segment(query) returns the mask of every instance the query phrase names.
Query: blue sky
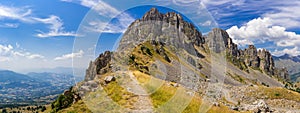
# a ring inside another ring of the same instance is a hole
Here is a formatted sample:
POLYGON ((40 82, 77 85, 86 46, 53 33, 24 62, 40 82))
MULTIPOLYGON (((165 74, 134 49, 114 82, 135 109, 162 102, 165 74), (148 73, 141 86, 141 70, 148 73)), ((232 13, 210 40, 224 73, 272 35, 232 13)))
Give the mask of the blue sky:
MULTIPOLYGON (((28 0, 25 2, 22 0, 0 0, 0 69, 7 69, 19 72, 27 72, 41 68, 72 67, 72 58, 78 58, 78 61, 83 61, 78 68, 87 68, 87 62, 105 50, 112 48, 116 41, 126 29, 127 26, 136 19, 140 17, 152 7, 149 6, 141 7, 123 12, 126 5, 137 5, 133 2, 125 2, 129 0, 117 2, 106 0, 28 0), (79 40, 85 36, 79 31, 85 29, 84 33, 93 33, 97 35, 101 33, 100 38, 92 43, 85 43, 91 45, 80 49, 73 49, 75 39, 80 42, 86 39, 79 40), (92 9, 96 15, 100 15, 101 19, 89 19, 87 15, 92 9), (109 25, 101 20, 111 21, 109 20, 114 18, 109 25), (86 24, 82 24, 84 20, 89 20, 86 24)), ((193 1, 189 2, 197 5, 194 6, 205 6, 211 16, 204 19, 197 17, 202 14, 195 14, 195 19, 191 13, 186 15, 202 32, 206 32, 214 26, 214 21, 218 24, 220 28, 227 30, 229 34, 240 47, 244 48, 250 44, 254 44, 259 48, 265 48, 271 51, 272 55, 282 55, 286 53, 293 55, 300 55, 300 34, 300 11, 300 2, 295 0, 280 1, 268 0, 255 1, 251 0, 211 0, 193 1)), ((190 3, 177 0, 156 0, 156 4, 172 9, 172 4, 183 6, 190 3)), ((169 9, 159 8, 160 11, 167 12, 169 9)), ((203 13, 202 15, 208 16, 203 13)))

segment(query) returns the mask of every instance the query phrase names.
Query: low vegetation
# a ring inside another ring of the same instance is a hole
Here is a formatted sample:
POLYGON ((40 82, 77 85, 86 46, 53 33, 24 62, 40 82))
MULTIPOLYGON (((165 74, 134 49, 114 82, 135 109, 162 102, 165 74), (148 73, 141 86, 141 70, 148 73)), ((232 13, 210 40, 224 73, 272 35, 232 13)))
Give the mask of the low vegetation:
POLYGON ((176 87, 169 86, 165 84, 153 93, 150 96, 150 97, 152 100, 153 105, 156 109, 157 108, 162 105, 168 101, 172 98, 176 91, 176 87))
POLYGON ((254 97, 258 99, 285 99, 294 101, 299 102, 300 102, 300 93, 295 92, 290 90, 288 90, 284 88, 276 87, 277 88, 273 87, 272 88, 270 87, 265 87, 261 86, 257 88, 252 88, 248 90, 252 90, 251 92, 247 92, 247 94, 246 95, 250 97, 254 97))
POLYGON ((116 102, 120 105, 124 107, 131 108, 133 107, 132 103, 136 102, 136 95, 132 94, 134 93, 129 92, 118 84, 116 81, 114 81, 107 84, 108 85, 103 85, 103 87, 108 96, 115 102, 116 102))
POLYGON ((56 112, 63 109, 68 107, 71 106, 74 100, 74 97, 75 93, 72 89, 72 86, 68 91, 58 97, 51 105, 51 107, 52 111, 50 111, 54 113, 56 112))
POLYGON ((16 107, 8 108, 0 109, 0 113, 30 113, 28 112, 34 113, 43 112, 47 109, 46 106, 42 105, 44 106, 40 105, 35 105, 37 106, 32 106, 16 107))

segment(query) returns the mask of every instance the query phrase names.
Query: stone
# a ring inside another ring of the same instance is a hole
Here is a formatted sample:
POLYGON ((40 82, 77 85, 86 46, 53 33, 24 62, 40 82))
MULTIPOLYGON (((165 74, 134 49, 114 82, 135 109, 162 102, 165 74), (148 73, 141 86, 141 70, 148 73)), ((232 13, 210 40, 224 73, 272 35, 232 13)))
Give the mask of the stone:
POLYGON ((104 79, 105 83, 107 84, 111 82, 116 80, 114 76, 106 76, 104 79))
POLYGON ((107 72, 111 69, 111 67, 109 63, 110 63, 112 53, 108 51, 103 52, 105 53, 100 54, 98 58, 93 62, 92 60, 89 64, 88 70, 87 68, 86 73, 86 75, 84 80, 87 81, 94 80, 97 75, 105 74, 107 72))
POLYGON ((237 111, 240 109, 236 106, 232 106, 231 109, 237 111))
POLYGON ((215 103, 214 101, 213 106, 220 107, 220 104, 216 102, 215 103))

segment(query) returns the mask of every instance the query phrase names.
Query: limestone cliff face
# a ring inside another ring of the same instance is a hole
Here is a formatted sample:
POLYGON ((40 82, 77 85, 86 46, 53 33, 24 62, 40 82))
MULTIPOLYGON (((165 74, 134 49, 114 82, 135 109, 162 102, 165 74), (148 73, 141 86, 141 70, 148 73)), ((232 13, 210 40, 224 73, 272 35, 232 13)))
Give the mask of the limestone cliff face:
POLYGON ((259 50, 258 53, 260 65, 259 67, 260 69, 265 71, 266 72, 271 75, 274 75, 275 65, 274 66, 274 61, 271 54, 267 50, 263 49, 261 50, 259 50))
MULTIPOLYGON (((153 40, 160 40, 163 42, 169 42, 173 44, 174 44, 174 39, 179 40, 185 40, 186 45, 179 45, 182 46, 192 46, 190 45, 202 46, 205 42, 205 40, 201 33, 197 29, 194 25, 189 22, 185 21, 183 16, 174 12, 169 12, 165 14, 160 13, 156 8, 153 8, 145 14, 141 19, 139 19, 132 23, 124 34, 126 36, 133 36, 133 35, 137 36, 136 40, 140 40, 137 38, 142 38, 146 39, 145 37, 149 38, 153 40), (172 37, 172 39, 165 39, 161 38, 164 36, 168 37, 172 37), (134 34, 130 35, 132 34, 130 33, 136 33, 134 34), (182 38, 184 39, 179 39, 182 38)), ((131 37, 126 39, 136 39, 131 37)))
POLYGON ((205 43, 205 39, 202 36, 201 32, 198 31, 194 25, 189 22, 185 21, 182 16, 183 15, 178 14, 174 12, 169 12, 165 14, 160 13, 156 8, 153 8, 143 16, 142 19, 139 20, 132 24, 135 24, 136 22, 147 21, 159 21, 164 23, 168 23, 169 24, 168 27, 173 27, 177 28, 180 33, 182 31, 189 39, 192 42, 197 45, 201 45, 205 43))
POLYGON ((85 81, 93 80, 97 75, 100 75, 105 73, 109 71, 110 69, 109 64, 111 59, 111 55, 112 53, 108 51, 103 52, 105 53, 100 54, 98 58, 93 62, 94 61, 91 61, 87 70, 86 71, 85 81))
POLYGON ((237 44, 233 43, 232 39, 231 39, 226 31, 218 28, 214 28, 207 36, 206 43, 208 44, 212 51, 219 52, 220 52, 226 49, 227 55, 227 60, 238 66, 242 68, 248 68, 250 67, 257 70, 260 70, 265 73, 272 76, 276 76, 287 80, 289 79, 287 72, 283 69, 279 69, 275 68, 275 66, 274 61, 270 52, 265 49, 259 50, 253 45, 249 45, 248 48, 244 49, 245 50, 238 49, 237 44), (224 47, 226 48, 221 48, 224 47), (245 65, 244 67, 242 66, 245 65))
MULTIPOLYGON (((259 50, 253 45, 249 45, 249 47, 243 50, 238 48, 237 44, 234 43, 226 31, 218 28, 213 29, 208 35, 204 36, 199 31, 194 25, 187 21, 185 21, 183 16, 174 12, 169 12, 165 14, 160 13, 156 8, 153 8, 145 14, 142 18, 135 21, 130 25, 124 34, 122 39, 119 45, 118 51, 124 51, 121 56, 126 56, 125 51, 133 51, 128 49, 133 48, 137 45, 142 43, 146 40, 151 41, 165 45, 169 46, 171 45, 177 48, 181 48, 189 53, 193 55, 201 56, 200 52, 197 51, 194 46, 197 46, 205 50, 204 46, 207 45, 213 51, 218 53, 226 50, 227 56, 227 60, 231 62, 238 67, 246 71, 250 68, 263 72, 271 76, 276 76, 284 78, 288 78, 286 74, 280 69, 276 69, 274 66, 274 62, 272 56, 269 51, 265 50, 266 49, 259 50)), ((111 59, 111 52, 106 52, 100 55, 94 62, 90 62, 90 65, 86 72, 86 76, 85 81, 93 80, 97 74, 103 74, 110 70, 109 66, 109 62, 111 59)), ((191 57, 186 58, 191 64, 196 65, 191 57)), ((157 52, 161 53, 160 51, 157 52)))

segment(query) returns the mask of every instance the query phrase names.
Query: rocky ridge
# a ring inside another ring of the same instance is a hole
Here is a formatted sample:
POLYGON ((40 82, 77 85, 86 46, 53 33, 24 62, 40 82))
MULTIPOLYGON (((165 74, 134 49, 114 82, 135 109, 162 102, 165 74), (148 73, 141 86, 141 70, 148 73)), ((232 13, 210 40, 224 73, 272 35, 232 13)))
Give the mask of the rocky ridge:
POLYGON ((96 76, 97 75, 105 74, 106 73, 110 70, 109 65, 109 64, 111 60, 111 55, 113 54, 109 51, 105 51, 104 53, 100 54, 98 58, 93 62, 92 60, 89 64, 88 70, 87 68, 86 72, 86 75, 84 80, 87 81, 94 80, 94 79, 96 76))
MULTIPOLYGON (((218 28, 214 28, 208 35, 206 39, 211 41, 207 41, 210 42, 212 41, 210 40, 214 40, 214 42, 224 42, 227 53, 227 60, 231 62, 237 66, 241 69, 248 71, 249 66, 250 67, 256 70, 258 70, 267 74, 271 76, 274 76, 285 79, 285 80, 289 80, 289 76, 285 68, 275 68, 275 66, 274 61, 270 52, 265 49, 258 50, 254 45, 249 45, 248 48, 243 49, 245 50, 239 49, 238 50, 237 44, 234 43, 226 31, 218 28), (223 39, 223 41, 219 40, 215 40, 218 39, 223 39)), ((211 47, 214 51, 218 52, 222 51, 221 44, 210 44, 210 49, 211 47)))
MULTIPOLYGON (((145 37, 150 37, 150 39, 155 39, 160 41, 152 41, 149 43, 156 47, 154 48, 156 52, 165 58, 169 56, 165 52, 164 46, 169 46, 166 43, 170 42, 176 46, 184 47, 182 48, 189 53, 188 57, 186 58, 193 66, 198 65, 195 61, 199 59, 205 59, 210 50, 218 53, 226 51, 226 56, 227 60, 243 71, 249 72, 249 70, 253 69, 266 74, 270 76, 276 76, 284 79, 288 79, 288 75, 284 69, 278 69, 274 67, 274 62, 272 56, 269 51, 263 49, 258 51, 254 45, 249 45, 249 47, 243 50, 238 48, 237 44, 234 43, 226 31, 218 28, 213 29, 207 36, 203 36, 197 29, 194 25, 184 20, 182 16, 174 12, 170 12, 165 14, 160 13, 156 8, 152 8, 150 11, 145 14, 142 18, 137 20, 130 25, 128 29, 124 34, 118 49, 125 51, 127 47, 136 47, 135 43, 140 44, 140 38, 145 37), (127 42, 133 42, 132 46, 128 46, 127 42), (176 42, 174 44, 174 40, 179 40, 180 43, 176 42), (142 26, 143 23, 147 26, 142 26), (194 51, 197 54, 193 54, 194 51)), ((86 76, 83 85, 87 89, 93 89, 97 88, 98 83, 94 81, 96 77, 100 78, 102 74, 103 75, 111 71, 112 67, 111 62, 113 53, 107 51, 104 53, 100 54, 98 58, 94 61, 91 61, 87 70, 86 71, 86 76)), ((147 48, 141 52, 145 55, 144 51, 151 56, 152 52, 149 48, 147 48)), ((138 64, 137 67, 142 67, 147 71, 149 67, 138 64)), ((169 59, 169 64, 179 64, 175 62, 174 63, 174 59, 169 59)), ((170 81, 173 82, 180 83, 177 78, 170 81)), ((185 78, 194 79, 193 77, 189 76, 185 78)), ((174 71, 167 73, 172 75, 174 71)), ((125 56, 128 54, 120 54, 125 56)))

